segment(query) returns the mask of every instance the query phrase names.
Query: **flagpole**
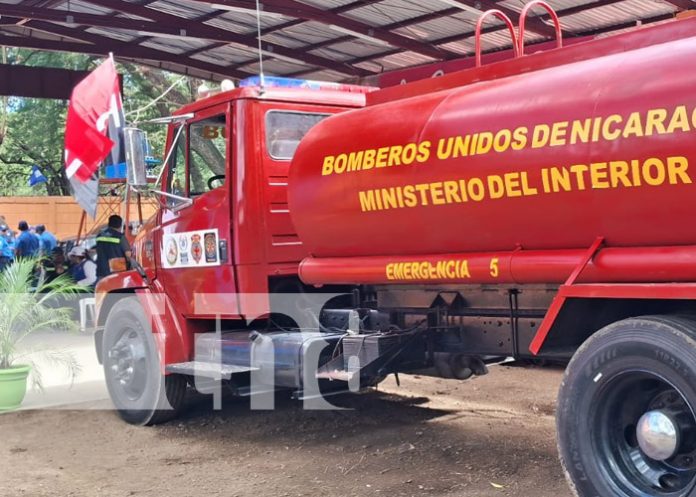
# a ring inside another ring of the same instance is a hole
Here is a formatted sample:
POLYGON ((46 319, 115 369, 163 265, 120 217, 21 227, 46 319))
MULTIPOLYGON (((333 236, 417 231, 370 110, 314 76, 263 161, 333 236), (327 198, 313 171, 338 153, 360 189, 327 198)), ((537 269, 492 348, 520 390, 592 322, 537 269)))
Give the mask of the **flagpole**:
MULTIPOLYGON (((130 225, 130 207, 132 192, 131 184, 130 186, 126 181, 125 188, 124 198, 120 208, 120 213, 124 221, 124 235, 128 238, 129 242, 132 242, 129 229, 130 225)), ((109 52, 108 56, 115 69, 115 60, 113 52, 109 52)), ((119 83, 119 94, 121 88, 119 83)), ((122 123, 125 125, 125 122, 122 123)))
POLYGON ((76 245, 79 245, 82 237, 83 228, 85 227, 87 212, 83 209, 81 217, 76 240, 76 245))

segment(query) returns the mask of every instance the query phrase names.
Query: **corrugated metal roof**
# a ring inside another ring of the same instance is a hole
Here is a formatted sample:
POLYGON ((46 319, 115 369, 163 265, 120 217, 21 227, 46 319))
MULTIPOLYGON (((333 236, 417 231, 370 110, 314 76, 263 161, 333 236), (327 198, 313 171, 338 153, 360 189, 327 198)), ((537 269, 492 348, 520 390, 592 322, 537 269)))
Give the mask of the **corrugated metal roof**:
MULTIPOLYGON (((470 5, 494 5, 510 15, 515 23, 526 0, 266 0, 261 14, 262 44, 266 71, 278 75, 301 74, 333 80, 352 80, 389 71, 471 55, 474 50, 473 32, 481 12, 470 5)), ((44 6, 36 2, 30 7, 20 0, 0 0, 0 35, 10 45, 60 50, 61 45, 75 49, 81 41, 86 52, 114 54, 128 60, 159 61, 158 65, 182 72, 211 78, 242 77, 257 70, 256 14, 252 2, 185 0, 55 0, 44 6)), ((606 35, 614 30, 623 30, 637 23, 658 22, 674 16, 686 0, 546 0, 560 15, 565 36, 606 35)), ((499 19, 491 18, 485 24, 481 47, 488 52, 509 48, 512 40, 499 19)), ((543 9, 535 9, 528 24, 527 44, 549 40, 553 30, 543 9)))
POLYGON ((586 31, 598 28, 608 27, 661 15, 668 14, 674 12, 674 8, 662 2, 654 2, 643 0, 628 0, 612 5, 604 6, 592 9, 588 11, 565 17, 562 20, 562 25, 567 29, 574 31, 586 31))

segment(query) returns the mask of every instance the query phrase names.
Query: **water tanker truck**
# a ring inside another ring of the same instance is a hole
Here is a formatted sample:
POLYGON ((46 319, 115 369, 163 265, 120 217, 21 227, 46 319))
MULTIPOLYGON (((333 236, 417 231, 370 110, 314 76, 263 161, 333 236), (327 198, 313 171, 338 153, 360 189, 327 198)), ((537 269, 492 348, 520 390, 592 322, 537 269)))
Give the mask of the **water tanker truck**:
POLYGON ((434 79, 377 91, 363 87, 278 80, 254 81, 188 105, 169 119, 168 155, 159 190, 148 189, 162 204, 157 214, 145 223, 135 241, 132 269, 106 277, 98 286, 97 352, 104 365, 108 388, 121 417, 134 424, 152 424, 173 418, 181 407, 186 389, 222 379, 239 396, 287 390, 303 400, 375 386, 388 375, 417 371, 459 381, 488 372, 487 365, 511 358, 569 362, 558 398, 557 422, 560 457, 572 486, 580 497, 696 496, 696 228, 696 74, 688 63, 696 59, 696 19, 686 19, 462 71, 434 79))

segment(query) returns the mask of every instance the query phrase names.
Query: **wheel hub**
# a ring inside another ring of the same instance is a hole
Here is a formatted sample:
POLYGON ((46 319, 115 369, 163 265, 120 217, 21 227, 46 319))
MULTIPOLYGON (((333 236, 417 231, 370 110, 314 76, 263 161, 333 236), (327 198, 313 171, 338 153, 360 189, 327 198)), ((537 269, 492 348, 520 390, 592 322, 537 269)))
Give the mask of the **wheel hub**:
POLYGON ((636 433, 639 446, 645 455, 656 461, 665 461, 671 458, 676 454, 679 447, 680 438, 678 426, 671 416, 660 410, 653 410, 644 414, 640 419, 636 429, 636 433))
POLYGON ((146 357, 145 347, 136 334, 129 332, 125 332, 109 351, 108 356, 111 362, 110 366, 112 377, 120 386, 129 398, 138 398, 142 393, 144 385, 144 364, 146 357))

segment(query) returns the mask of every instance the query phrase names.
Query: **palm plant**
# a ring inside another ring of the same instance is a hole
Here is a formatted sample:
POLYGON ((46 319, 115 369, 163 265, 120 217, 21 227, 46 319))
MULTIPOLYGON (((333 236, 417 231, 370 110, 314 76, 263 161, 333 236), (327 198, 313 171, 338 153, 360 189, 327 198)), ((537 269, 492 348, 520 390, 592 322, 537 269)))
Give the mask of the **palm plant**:
POLYGON ((36 277, 36 269, 41 261, 36 258, 21 258, 0 272, 0 370, 13 368, 19 365, 27 365, 32 367, 31 377, 34 388, 42 389, 42 377, 34 359, 40 357, 48 364, 65 367, 72 380, 79 372, 79 366, 72 354, 63 350, 49 349, 35 349, 23 346, 22 342, 33 333, 40 331, 63 330, 76 330, 76 323, 72 316, 72 308, 57 305, 83 290, 64 274, 49 282, 43 277, 36 277))

